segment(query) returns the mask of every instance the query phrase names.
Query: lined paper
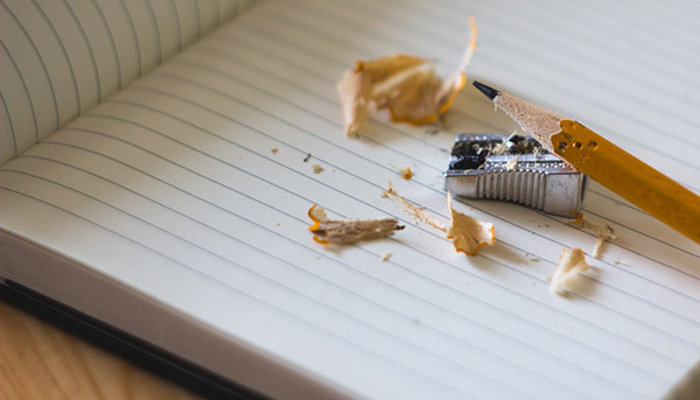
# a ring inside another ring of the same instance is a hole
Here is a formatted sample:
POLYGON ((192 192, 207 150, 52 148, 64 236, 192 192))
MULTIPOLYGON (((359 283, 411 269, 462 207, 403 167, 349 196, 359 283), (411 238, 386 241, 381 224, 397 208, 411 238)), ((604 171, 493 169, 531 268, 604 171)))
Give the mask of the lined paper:
POLYGON ((639 11, 594 2, 588 8, 545 1, 537 5, 501 0, 485 4, 444 1, 432 6, 416 2, 266 2, 225 26, 43 140, 0 169, 0 192, 2 228, 42 243, 213 327, 248 343, 336 387, 340 394, 373 398, 661 398, 700 359, 700 252, 696 245, 594 182, 587 191, 583 213, 593 222, 611 224, 621 238, 609 244, 569 297, 552 296, 547 287, 563 247, 591 249, 596 237, 567 224, 564 220, 509 203, 458 199, 457 208, 495 224, 497 244, 470 258, 456 252, 443 236, 415 222, 379 195, 391 180, 402 195, 441 219, 447 217, 441 173, 447 165, 447 153, 457 132, 512 132, 514 125, 477 92, 465 88, 437 134, 377 117, 358 140, 344 137, 335 82, 354 61, 404 51, 456 64, 466 33, 466 15, 474 14, 482 36, 469 75, 574 117, 694 190, 699 178, 697 159, 697 79, 692 72, 699 62, 687 19, 670 26, 647 16, 674 12, 651 3, 639 11), (324 206, 334 218, 395 216, 407 227, 391 239, 329 249, 312 242, 306 210, 314 203, 324 206), (641 40, 661 57, 684 57, 661 76, 656 71, 666 65, 629 45, 641 40), (633 25, 621 26, 618 17, 631 15, 648 22, 668 37, 663 41, 633 25), (401 179, 395 167, 410 166, 416 175, 409 182, 401 179), (192 290, 186 293, 171 290, 185 282, 192 290), (562 19, 580 12, 581 22, 562 19), (133 266, 132 256, 149 261, 133 266), (386 252, 393 253, 388 262, 379 259, 386 252), (313 174, 316 162, 326 171, 313 174))
POLYGON ((3 128, 1 133, 0 163, 3 163, 120 89, 147 72, 218 26, 251 6, 251 0, 4 0, 0 2, 2 76, 0 88, 3 98, 13 100, 4 104, 0 118, 3 128))

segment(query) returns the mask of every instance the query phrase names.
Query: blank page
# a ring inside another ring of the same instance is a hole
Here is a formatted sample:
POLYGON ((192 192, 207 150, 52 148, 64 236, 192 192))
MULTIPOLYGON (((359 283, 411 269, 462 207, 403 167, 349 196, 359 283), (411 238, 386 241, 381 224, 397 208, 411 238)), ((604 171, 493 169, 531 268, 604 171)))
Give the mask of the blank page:
POLYGON ((438 218, 447 219, 442 175, 454 137, 461 132, 509 133, 516 127, 473 87, 464 88, 442 126, 415 127, 390 123, 382 114, 371 120, 359 139, 344 137, 336 83, 355 60, 406 52, 437 59, 446 72, 459 61, 467 33, 467 17, 474 14, 481 33, 469 76, 577 119, 695 191, 700 180, 698 89, 698 25, 687 12, 650 2, 629 4, 493 1, 487 3, 310 1, 266 2, 222 28, 7 164, 0 172, 1 227, 33 239, 167 305, 327 383, 341 394, 372 398, 578 398, 621 399, 659 398, 672 389, 700 358, 700 253, 698 246, 594 182, 588 187, 583 213, 591 222, 610 224, 619 235, 591 265, 567 297, 551 294, 547 286, 563 248, 581 247, 590 253, 597 236, 567 224, 565 220, 510 203, 456 199, 455 208, 495 224, 496 244, 471 258, 457 252, 441 232, 416 222, 380 195, 391 180, 400 194, 438 218), (306 212, 313 203, 325 207, 332 218, 397 217, 407 228, 389 239, 328 248, 313 241, 306 212), (416 174, 407 182, 396 169, 409 166, 416 174))

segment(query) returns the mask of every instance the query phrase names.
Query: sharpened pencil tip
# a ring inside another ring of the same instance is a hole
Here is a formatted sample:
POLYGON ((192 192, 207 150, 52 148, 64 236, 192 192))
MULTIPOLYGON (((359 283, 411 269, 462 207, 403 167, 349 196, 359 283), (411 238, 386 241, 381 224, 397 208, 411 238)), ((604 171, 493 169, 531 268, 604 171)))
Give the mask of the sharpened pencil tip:
POLYGON ((494 98, 500 94, 501 93, 497 90, 493 88, 483 84, 477 81, 473 81, 473 85, 477 88, 485 95, 490 99, 493 100, 494 98))

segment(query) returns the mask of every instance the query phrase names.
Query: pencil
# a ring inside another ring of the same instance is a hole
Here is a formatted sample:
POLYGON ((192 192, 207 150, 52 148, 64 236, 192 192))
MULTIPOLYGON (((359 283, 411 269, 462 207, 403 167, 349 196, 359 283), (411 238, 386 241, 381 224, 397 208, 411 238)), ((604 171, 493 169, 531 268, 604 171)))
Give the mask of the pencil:
POLYGON ((545 149, 554 154, 583 173, 694 241, 700 244, 700 197, 578 122, 475 81, 474 85, 519 125, 523 130, 537 139, 545 149))

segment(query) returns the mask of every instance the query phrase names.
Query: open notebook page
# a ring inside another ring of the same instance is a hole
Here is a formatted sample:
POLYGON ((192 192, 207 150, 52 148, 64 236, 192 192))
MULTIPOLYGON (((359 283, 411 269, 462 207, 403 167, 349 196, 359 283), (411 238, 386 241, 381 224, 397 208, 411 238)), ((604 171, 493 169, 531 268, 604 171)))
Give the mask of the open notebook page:
POLYGON ((0 164, 25 150, 39 139, 52 132, 146 73, 218 26, 250 7, 253 0, 5 0, 0 3, 0 59, 3 73, 0 82, 0 99, 3 109, 0 113, 0 164))
POLYGON ((592 267, 568 298, 550 294, 548 284, 563 247, 591 249, 596 237, 550 216, 509 203, 459 200, 458 209, 495 224, 497 244, 470 258, 457 253, 443 235, 413 221, 380 195, 391 179, 400 193, 438 217, 447 218, 441 174, 447 163, 447 150, 458 132, 509 132, 515 127, 476 91, 465 89, 447 118, 447 128, 432 136, 426 129, 372 120, 359 140, 344 137, 335 83, 353 61, 404 51, 456 63, 464 43, 466 15, 475 14, 482 35, 470 75, 577 118, 686 185, 698 182, 697 138, 678 136, 697 127, 697 90, 685 86, 699 60, 683 20, 671 10, 627 9, 596 2, 584 8, 544 1, 538 6, 502 0, 483 5, 442 2, 430 7, 419 2, 267 2, 202 41, 4 166, 0 175, 3 228, 34 239, 219 330, 295 366, 347 394, 381 398, 658 398, 671 389, 700 358, 700 275, 697 246, 593 182, 588 191, 583 213, 593 222, 611 224, 621 238, 607 245, 601 260, 588 259, 592 267), (392 239, 328 249, 312 241, 306 211, 313 203, 326 207, 333 218, 397 216, 407 227, 392 239), (669 67, 674 73, 660 77, 651 73, 667 65, 628 44, 659 50, 655 57, 684 57, 669 67), (665 33, 665 41, 637 29, 628 12, 665 33), (410 182, 400 179, 395 167, 409 166, 417 173, 410 182), (665 15, 680 19, 677 26, 649 16, 665 15), (325 171, 314 175, 312 164, 320 164, 325 171), (688 102, 678 98, 678 90, 686 90, 688 102), (379 258, 387 251, 394 255, 384 263, 379 258))

